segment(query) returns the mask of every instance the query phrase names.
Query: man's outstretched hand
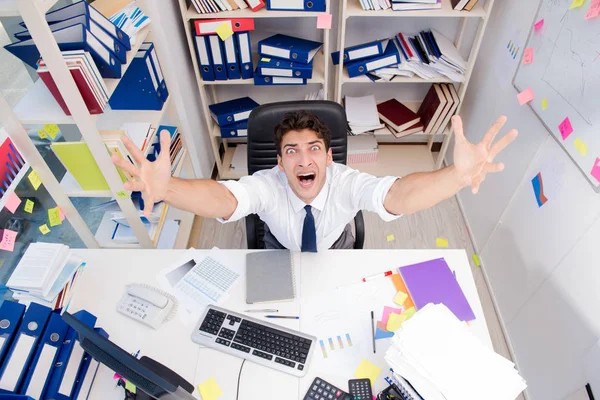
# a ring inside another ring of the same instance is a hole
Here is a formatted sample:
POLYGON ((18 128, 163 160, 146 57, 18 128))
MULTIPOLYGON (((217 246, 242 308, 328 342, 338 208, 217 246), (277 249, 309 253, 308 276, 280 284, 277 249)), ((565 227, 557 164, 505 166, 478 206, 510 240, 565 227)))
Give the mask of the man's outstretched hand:
POLYGON ((455 168, 459 181, 462 186, 471 186, 473 194, 477 193, 481 184, 485 179, 487 173, 492 172, 501 172, 504 168, 504 163, 494 163, 494 158, 516 138, 518 134, 517 129, 512 129, 504 136, 492 145, 494 139, 505 123, 507 118, 502 116, 489 128, 481 142, 477 144, 473 144, 468 141, 464 135, 461 117, 457 115, 452 118, 452 124, 455 135, 454 162, 455 168))
POLYGON ((160 141, 161 151, 155 162, 151 162, 146 159, 140 149, 135 146, 127 136, 123 136, 123 143, 134 159, 139 168, 123 158, 115 155, 112 158, 113 163, 121 169, 134 176, 134 181, 126 182, 124 185, 125 190, 142 192, 142 196, 145 204, 144 214, 147 218, 151 213, 154 204, 165 199, 169 182, 171 177, 170 149, 170 133, 166 130, 160 131, 160 141))

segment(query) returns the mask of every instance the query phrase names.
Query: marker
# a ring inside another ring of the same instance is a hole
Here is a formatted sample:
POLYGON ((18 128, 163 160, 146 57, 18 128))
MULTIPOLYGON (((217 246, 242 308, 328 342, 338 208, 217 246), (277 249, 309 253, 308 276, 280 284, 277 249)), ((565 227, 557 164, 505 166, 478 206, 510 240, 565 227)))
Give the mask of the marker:
POLYGON ((366 282, 373 279, 383 277, 391 276, 394 273, 391 271, 386 271, 386 272, 373 275, 363 278, 362 277, 362 282, 366 282))
POLYGON ((251 310, 246 310, 243 312, 273 312, 275 313, 280 312, 276 309, 249 309, 251 310))
POLYGON ((299 319, 299 316, 287 316, 271 315, 267 315, 264 317, 269 318, 287 319, 299 319))
POLYGON ((372 336, 373 352, 375 355, 376 351, 375 334, 375 333, 374 312, 372 310, 371 313, 372 331, 372 336))

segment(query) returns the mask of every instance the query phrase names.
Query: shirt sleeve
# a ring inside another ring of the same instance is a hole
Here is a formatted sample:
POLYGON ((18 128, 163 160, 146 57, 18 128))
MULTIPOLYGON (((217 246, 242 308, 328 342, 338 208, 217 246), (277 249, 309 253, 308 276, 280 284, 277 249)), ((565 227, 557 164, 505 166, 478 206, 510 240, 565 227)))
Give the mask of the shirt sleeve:
POLYGON ((384 205, 385 199, 390 189, 397 179, 401 177, 389 176, 379 178, 369 174, 360 172, 349 168, 346 185, 348 191, 350 190, 354 205, 359 210, 365 210, 377 213, 384 221, 389 222, 399 218, 403 215, 395 215, 388 212, 384 205))
POLYGON ((226 220, 222 218, 216 218, 221 223, 233 222, 241 219, 250 214, 256 214, 268 208, 269 204, 273 203, 274 195, 273 187, 275 182, 270 182, 269 177, 257 172, 256 174, 242 177, 240 180, 219 181, 219 183, 225 186, 234 196, 237 200, 238 204, 234 212, 230 218, 226 220))

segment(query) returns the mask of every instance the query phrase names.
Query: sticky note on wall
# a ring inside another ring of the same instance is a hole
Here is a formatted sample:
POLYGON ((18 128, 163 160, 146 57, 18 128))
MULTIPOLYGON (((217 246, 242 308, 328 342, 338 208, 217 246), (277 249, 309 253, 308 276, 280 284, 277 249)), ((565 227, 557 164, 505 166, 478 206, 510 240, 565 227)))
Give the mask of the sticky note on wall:
POLYGON ((520 105, 522 106, 527 103, 531 101, 535 98, 535 96, 531 88, 527 88, 527 89, 517 95, 518 100, 520 105))
POLYGON ((561 134, 563 140, 567 139, 573 131, 574 130, 570 121, 569 117, 566 117, 561 123, 559 126, 559 130, 561 134))

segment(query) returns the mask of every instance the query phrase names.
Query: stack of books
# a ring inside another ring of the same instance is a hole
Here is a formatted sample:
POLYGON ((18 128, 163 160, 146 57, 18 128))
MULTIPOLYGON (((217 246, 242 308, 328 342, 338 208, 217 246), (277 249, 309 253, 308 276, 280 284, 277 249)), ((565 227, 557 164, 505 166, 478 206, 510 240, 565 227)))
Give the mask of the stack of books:
POLYGON ((424 99, 417 113, 420 117, 425 134, 436 134, 443 133, 457 109, 460 103, 460 99, 456 90, 452 84, 433 84, 424 99))
POLYGON ((254 30, 254 20, 250 18, 236 18, 232 19, 195 20, 195 42, 197 53, 198 65, 202 79, 206 81, 249 79, 253 77, 253 64, 249 30, 254 30))
POLYGON ((231 11, 239 9, 245 9, 251 6, 253 11, 256 11, 264 6, 264 2, 260 0, 192 0, 191 2, 196 10, 200 14, 215 13, 220 12, 231 11))
POLYGON ((358 0, 364 10, 384 10, 391 9, 395 11, 422 10, 432 10, 441 9, 442 5, 442 0, 358 0))
POLYGON ((451 0, 451 3, 454 10, 471 11, 476 4, 477 4, 478 0, 451 0))
POLYGON ((357 135, 372 132, 375 130, 383 128, 384 126, 379 119, 375 98, 372 94, 367 96, 355 97, 345 96, 344 102, 349 130, 349 135, 357 135))
POLYGON ((260 105, 249 97, 244 97, 209 105, 211 116, 216 123, 220 128, 221 138, 228 139, 242 137, 247 137, 247 133, 248 119, 252 111, 260 105))
POLYGON ((1 197, 4 197, 10 186, 16 178, 19 173, 25 166, 25 161, 15 147, 10 138, 8 138, 4 128, 0 128, 0 136, 5 138, 0 147, 0 177, 1 181, 0 190, 1 197))
POLYGON ((417 133, 424 133, 424 126, 419 115, 407 107, 396 99, 391 99, 377 105, 377 110, 381 119, 392 134, 397 138, 406 136, 417 133))
POLYGON ((313 59, 322 47, 322 43, 314 41, 283 35, 279 33, 258 42, 259 60, 257 67, 254 74, 254 84, 262 86, 267 85, 306 85, 308 79, 311 79, 313 74, 313 59))
POLYGON ((13 297, 20 303, 27 305, 31 303, 37 303, 53 309, 59 309, 67 307, 71 299, 75 284, 80 273, 85 264, 81 258, 71 253, 69 247, 63 244, 47 243, 31 243, 27 249, 10 277, 6 286, 13 291, 13 297))

